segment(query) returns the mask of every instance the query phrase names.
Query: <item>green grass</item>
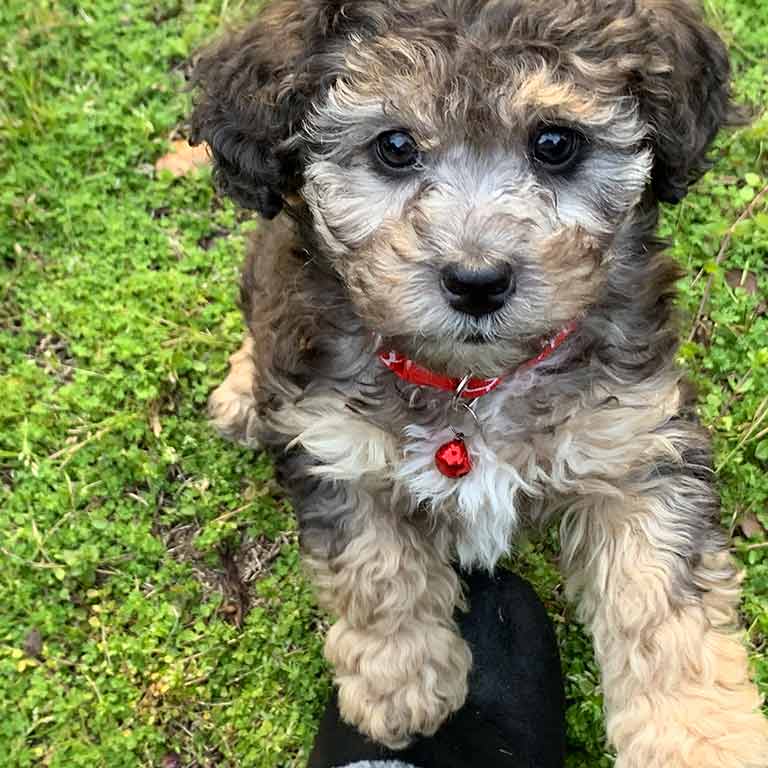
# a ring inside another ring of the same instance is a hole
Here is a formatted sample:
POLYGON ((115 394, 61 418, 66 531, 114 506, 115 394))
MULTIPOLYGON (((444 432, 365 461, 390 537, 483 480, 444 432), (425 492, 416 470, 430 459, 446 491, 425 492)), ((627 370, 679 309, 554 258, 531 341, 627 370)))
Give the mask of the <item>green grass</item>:
MULTIPOLYGON (((330 683, 321 655, 322 616, 315 610, 308 585, 301 576, 292 519, 263 459, 214 438, 203 417, 206 395, 225 370, 226 355, 237 346, 241 323, 233 298, 245 231, 257 225, 212 195, 207 171, 181 180, 155 176, 151 164, 166 151, 187 109, 181 64, 196 45, 254 4, 227 0, 6 0, 0 9, 0 581, 0 762, 10 766, 247 766, 302 766, 330 683), (251 609, 241 618, 246 589, 251 609)), ((693 317, 710 278, 711 295, 692 339, 680 353, 700 388, 700 414, 715 436, 726 524, 735 536, 733 549, 746 566, 744 609, 758 681, 768 691, 768 328, 766 258, 768 251, 768 205, 758 204, 734 226, 768 180, 768 118, 762 113, 752 125, 720 139, 716 166, 691 197, 665 215, 665 233, 675 237, 674 253, 691 275, 682 286, 682 305, 693 317), (731 239, 719 263, 716 258, 727 235, 731 239)), ((610 766, 603 743, 599 684, 588 641, 565 607, 547 542, 523 546, 518 567, 535 582, 557 624, 567 681, 570 766, 610 766)), ((739 97, 758 107, 768 94, 768 6, 761 0, 711 0, 708 9, 733 47, 739 97)))

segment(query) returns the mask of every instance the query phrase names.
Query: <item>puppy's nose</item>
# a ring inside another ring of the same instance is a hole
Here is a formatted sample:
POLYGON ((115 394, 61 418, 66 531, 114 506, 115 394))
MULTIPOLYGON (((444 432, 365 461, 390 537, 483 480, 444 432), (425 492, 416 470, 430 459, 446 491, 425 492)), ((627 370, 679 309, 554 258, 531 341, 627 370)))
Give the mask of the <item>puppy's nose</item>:
POLYGON ((498 311, 515 291, 515 280, 512 268, 508 265, 490 268, 472 269, 450 265, 443 268, 441 275, 442 288, 451 306, 460 311, 478 317, 498 311))

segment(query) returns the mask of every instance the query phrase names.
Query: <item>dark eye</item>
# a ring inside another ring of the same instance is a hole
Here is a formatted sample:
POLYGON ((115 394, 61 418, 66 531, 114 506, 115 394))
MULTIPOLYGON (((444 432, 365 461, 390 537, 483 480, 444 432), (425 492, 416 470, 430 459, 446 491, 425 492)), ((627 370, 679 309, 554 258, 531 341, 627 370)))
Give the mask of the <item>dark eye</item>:
POLYGON ((390 131, 382 134, 376 139, 376 153, 381 162, 390 168, 403 169, 415 166, 420 161, 420 153, 413 137, 405 131, 390 131))
POLYGON ((582 135, 570 128, 549 126, 543 126, 534 135, 532 143, 532 153, 535 160, 551 172, 563 172, 572 166, 578 156, 582 141, 582 135))

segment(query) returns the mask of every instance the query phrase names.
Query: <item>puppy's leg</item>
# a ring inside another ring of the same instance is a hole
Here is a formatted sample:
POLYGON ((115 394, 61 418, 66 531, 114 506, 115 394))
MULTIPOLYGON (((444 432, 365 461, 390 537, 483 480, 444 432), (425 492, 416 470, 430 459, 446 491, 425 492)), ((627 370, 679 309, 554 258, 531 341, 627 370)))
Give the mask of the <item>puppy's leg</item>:
POLYGON ((257 434, 259 425, 254 394, 257 378, 254 350, 255 344, 252 336, 247 334, 240 349, 229 358, 230 369, 226 378, 211 394, 208 405, 209 415, 214 426, 221 435, 231 440, 253 448, 258 447, 257 434))
POLYGON ((449 714, 460 708, 466 696, 471 655, 454 622, 453 613, 460 596, 459 580, 447 561, 446 548, 426 537, 414 523, 398 518, 389 504, 364 493, 352 493, 346 501, 357 506, 344 527, 352 532, 336 555, 324 556, 310 546, 308 561, 314 573, 321 603, 338 617, 327 638, 324 654, 334 667, 342 717, 374 740, 393 748, 403 748, 414 734, 433 734, 449 714))
POLYGON ((603 673, 608 736, 619 752, 615 768, 765 768, 768 764, 768 730, 759 710, 760 697, 749 677, 748 658, 738 626, 739 580, 716 522, 716 503, 699 465, 680 465, 674 469, 660 465, 640 479, 619 484, 614 495, 577 502, 563 521, 563 560, 570 578, 568 592, 580 594, 579 612, 593 635, 596 654, 603 673))

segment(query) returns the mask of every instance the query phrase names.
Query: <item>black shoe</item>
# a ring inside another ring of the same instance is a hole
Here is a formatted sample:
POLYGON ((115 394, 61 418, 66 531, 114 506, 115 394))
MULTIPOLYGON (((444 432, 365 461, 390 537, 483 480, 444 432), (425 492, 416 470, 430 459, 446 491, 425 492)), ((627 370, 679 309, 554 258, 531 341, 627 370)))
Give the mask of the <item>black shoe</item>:
POLYGON ((545 610, 532 588, 525 580, 509 572, 501 571, 494 577, 476 573, 464 576, 470 611, 457 617, 462 634, 472 648, 473 662, 467 701, 432 737, 419 738, 403 751, 392 751, 371 742, 341 720, 335 694, 331 699, 322 719, 307 768, 340 768, 362 762, 361 768, 395 768, 397 762, 413 768, 561 768, 564 764, 564 697, 559 657, 553 629, 545 610))

